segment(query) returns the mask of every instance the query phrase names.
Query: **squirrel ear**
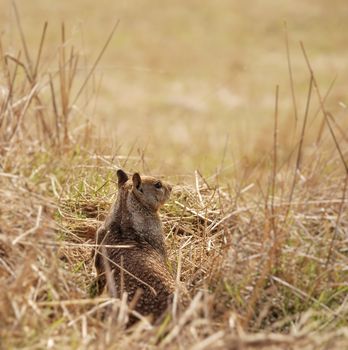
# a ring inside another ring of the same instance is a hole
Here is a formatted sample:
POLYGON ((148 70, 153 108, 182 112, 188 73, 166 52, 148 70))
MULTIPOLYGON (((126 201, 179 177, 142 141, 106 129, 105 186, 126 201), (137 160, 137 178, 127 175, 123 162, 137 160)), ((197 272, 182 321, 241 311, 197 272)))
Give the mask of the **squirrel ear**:
POLYGON ((118 186, 119 187, 123 186, 128 180, 128 176, 122 169, 118 169, 120 170, 117 170, 118 186))
POLYGON ((133 184, 133 185, 136 189, 141 190, 141 185, 142 183, 141 178, 139 174, 140 173, 134 173, 132 178, 133 184))

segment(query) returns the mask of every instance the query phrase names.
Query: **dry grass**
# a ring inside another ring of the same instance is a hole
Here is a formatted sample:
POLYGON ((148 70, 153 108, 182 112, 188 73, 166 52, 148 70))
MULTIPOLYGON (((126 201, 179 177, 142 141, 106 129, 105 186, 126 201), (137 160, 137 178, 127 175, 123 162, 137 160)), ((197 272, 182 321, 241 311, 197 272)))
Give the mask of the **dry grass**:
MULTIPOLYGON (((230 156, 225 140, 219 157, 208 157, 214 170, 207 176, 197 170, 190 176, 180 176, 186 163, 179 163, 177 171, 165 176, 176 185, 171 199, 162 212, 171 269, 187 286, 192 297, 192 304, 181 314, 174 313, 157 326, 150 326, 144 321, 131 330, 124 329, 127 313, 124 299, 93 298, 91 289, 94 279, 92 252, 96 229, 105 216, 115 192, 114 175, 117 168, 147 171, 153 165, 156 172, 169 174, 173 167, 160 161, 166 154, 163 149, 149 157, 143 148, 126 144, 127 151, 109 144, 110 138, 98 134, 89 122, 81 123, 78 116, 92 114, 95 107, 93 101, 99 90, 95 70, 111 35, 84 76, 78 74, 82 55, 68 40, 65 26, 61 26, 58 48, 48 61, 43 56, 47 32, 44 26, 37 52, 29 52, 30 44, 23 33, 20 37, 21 50, 14 50, 1 41, 0 142, 0 284, 0 347, 6 349, 76 348, 107 349, 119 348, 266 349, 345 349, 348 345, 348 260, 347 159, 348 145, 344 119, 336 116, 332 103, 336 95, 322 90, 304 47, 301 56, 306 72, 300 100, 290 91, 298 91, 295 84, 289 90, 288 100, 293 102, 298 121, 294 129, 294 119, 281 121, 282 101, 277 90, 272 102, 274 110, 272 123, 265 124, 268 142, 260 147, 264 156, 243 158, 244 154, 230 156), (107 305, 113 305, 113 316, 103 321, 100 316, 107 305)), ((205 154, 207 144, 197 141, 196 153, 205 154)), ((171 153, 171 157, 183 151, 179 146, 171 153)), ((288 55, 289 68, 293 73, 294 67, 288 55)), ((24 27, 18 16, 17 29, 24 27)))
MULTIPOLYGON (((43 0, 32 2, 17 0, 30 55, 35 58, 44 21, 49 20, 42 57, 46 69, 53 73, 57 71, 55 56, 61 40, 61 23, 66 22, 67 50, 72 44, 79 53, 79 66, 75 79, 81 81, 88 73, 106 37, 116 20, 120 18, 120 24, 115 35, 96 70, 93 87, 92 82, 80 97, 78 107, 84 111, 73 116, 79 126, 87 121, 92 124, 96 135, 110 138, 107 145, 101 143, 104 153, 127 155, 133 146, 145 152, 148 171, 166 175, 191 174, 199 168, 205 176, 210 176, 220 164, 225 152, 225 176, 234 177, 237 170, 249 164, 256 165, 272 147, 270 123, 274 104, 274 86, 279 83, 281 157, 288 154, 299 135, 293 136, 295 125, 285 46, 284 21, 287 21, 294 85, 299 119, 303 115, 309 78, 307 69, 299 44, 300 39, 305 44, 322 91, 323 96, 335 78, 327 103, 339 123, 345 123, 346 85, 348 74, 346 59, 348 53, 345 34, 348 30, 347 7, 344 1, 305 0, 295 6, 292 1, 267 0, 251 4, 247 1, 227 0, 212 1, 206 0, 175 1, 164 6, 161 0, 135 0, 131 2, 103 0, 99 1, 87 0, 63 1, 54 5, 43 0), (92 95, 97 98, 96 109, 92 95), (89 103, 87 112, 83 107, 89 103)), ((19 37, 11 1, 2 1, 0 5, 0 22, 4 31, 3 40, 15 56, 19 52, 19 37)), ((311 120, 311 130, 306 133, 305 145, 310 147, 316 137, 321 118, 311 120)), ((318 101, 314 100, 311 119, 319 106, 318 101)))

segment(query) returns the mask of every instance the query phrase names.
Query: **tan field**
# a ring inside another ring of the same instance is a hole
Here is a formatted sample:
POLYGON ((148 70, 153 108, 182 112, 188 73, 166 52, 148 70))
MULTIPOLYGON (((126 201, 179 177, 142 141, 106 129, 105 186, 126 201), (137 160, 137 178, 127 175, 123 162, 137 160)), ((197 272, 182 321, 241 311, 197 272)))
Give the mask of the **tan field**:
POLYGON ((3 0, 0 4, 0 265, 0 349, 56 349, 185 348, 200 349, 344 349, 348 347, 348 212, 347 208, 348 154, 348 45, 348 5, 344 0, 292 1, 156 1, 45 1, 3 0), (143 322, 126 331, 125 304, 118 298, 94 298, 89 289, 95 276, 92 253, 96 230, 103 220, 115 194, 115 173, 118 168, 159 176, 175 185, 171 199, 162 212, 170 269, 187 287, 193 302, 182 315, 169 314, 161 325, 150 326, 143 322), (99 314, 111 303, 118 317, 102 319, 99 314))

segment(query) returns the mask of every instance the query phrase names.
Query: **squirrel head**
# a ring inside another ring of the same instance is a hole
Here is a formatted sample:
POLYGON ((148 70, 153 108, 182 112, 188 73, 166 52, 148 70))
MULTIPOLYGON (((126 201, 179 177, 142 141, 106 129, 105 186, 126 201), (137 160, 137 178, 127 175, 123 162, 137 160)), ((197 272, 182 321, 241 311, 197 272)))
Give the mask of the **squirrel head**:
POLYGON ((153 211, 158 211, 159 209, 169 198, 172 188, 170 185, 160 180, 150 176, 145 176, 141 177, 138 172, 133 174, 132 181, 132 191, 139 202, 149 209, 153 211))

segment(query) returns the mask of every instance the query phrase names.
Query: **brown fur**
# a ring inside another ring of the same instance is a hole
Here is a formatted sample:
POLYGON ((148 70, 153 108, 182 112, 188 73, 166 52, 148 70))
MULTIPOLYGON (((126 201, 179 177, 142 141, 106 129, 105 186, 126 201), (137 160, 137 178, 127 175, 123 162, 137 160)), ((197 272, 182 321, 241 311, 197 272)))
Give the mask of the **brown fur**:
MULTIPOLYGON (((128 176, 120 169, 117 174, 119 191, 116 201, 104 223, 97 232, 97 243, 98 247, 95 259, 95 264, 98 276, 97 284, 99 294, 107 284, 110 295, 116 293, 118 297, 125 290, 128 294, 128 301, 131 302, 136 294, 137 290, 142 291, 134 309, 145 316, 152 315, 156 319, 166 310, 172 299, 175 288, 175 281, 165 265, 167 257, 162 230, 162 226, 158 211, 161 206, 168 200, 171 190, 169 185, 152 177, 141 177, 136 172, 133 176, 132 181, 128 181, 128 176), (111 247, 103 247, 107 245, 129 245, 129 248, 111 247), (113 278, 106 279, 108 270, 113 278)), ((131 319, 131 324, 135 321, 131 319)))

